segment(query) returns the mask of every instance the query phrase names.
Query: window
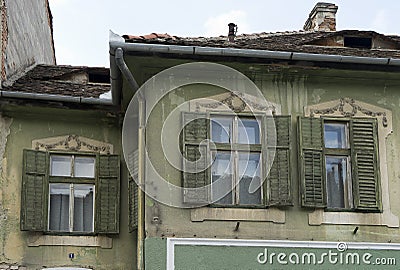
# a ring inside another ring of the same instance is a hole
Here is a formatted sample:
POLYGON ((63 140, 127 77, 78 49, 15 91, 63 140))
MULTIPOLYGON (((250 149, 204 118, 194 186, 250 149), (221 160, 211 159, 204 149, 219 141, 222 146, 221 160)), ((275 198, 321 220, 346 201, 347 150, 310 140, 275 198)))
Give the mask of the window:
POLYGON ((49 206, 48 231, 73 232, 93 232, 94 228, 94 211, 95 173, 95 158, 93 157, 70 155, 50 155, 50 172, 49 195, 49 206), (62 183, 61 180, 70 182, 68 183, 62 183))
POLYGON ((327 207, 330 208, 349 209, 353 208, 353 201, 351 180, 350 159, 350 150, 348 132, 348 122, 332 122, 326 121, 324 124, 324 136, 325 158, 326 187, 327 195, 327 207))
POLYGON ((262 205, 262 197, 261 177, 262 173, 260 161, 262 157, 261 150, 261 138, 260 134, 261 122, 259 118, 242 117, 234 116, 217 116, 211 115, 211 141, 214 145, 211 149, 211 154, 213 162, 211 168, 211 201, 219 205, 262 205))
POLYGON ((115 155, 50 153, 41 151, 24 150, 24 167, 22 193, 21 218, 21 230, 63 233, 88 234, 118 233, 119 227, 119 167, 119 157, 115 155))
POLYGON ((185 188, 183 199, 185 203, 194 204, 210 204, 227 207, 238 206, 242 207, 255 206, 279 206, 292 205, 292 197, 290 189, 290 129, 291 125, 290 116, 277 116, 271 117, 264 115, 251 116, 244 114, 232 115, 213 113, 186 113, 182 114, 184 130, 182 135, 183 169, 183 184, 185 188))
POLYGON ((320 207, 332 210, 363 211, 381 211, 379 183, 378 164, 377 120, 373 118, 312 118, 300 117, 299 122, 301 155, 300 160, 302 187, 302 205, 308 207, 320 207))
POLYGON ((372 38, 370 37, 359 37, 345 36, 344 39, 344 47, 356 48, 365 49, 371 49, 372 47, 372 38))

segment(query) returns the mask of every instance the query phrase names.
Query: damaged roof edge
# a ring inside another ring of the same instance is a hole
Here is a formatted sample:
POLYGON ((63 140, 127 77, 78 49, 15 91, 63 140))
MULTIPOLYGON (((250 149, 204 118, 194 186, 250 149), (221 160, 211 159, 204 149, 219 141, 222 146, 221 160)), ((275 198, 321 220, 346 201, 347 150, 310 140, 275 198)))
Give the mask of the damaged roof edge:
POLYGON ((377 58, 371 57, 349 56, 325 54, 318 54, 298 52, 261 50, 253 49, 221 48, 217 47, 186 46, 176 45, 154 44, 132 43, 125 43, 124 38, 110 31, 110 39, 109 43, 110 49, 110 66, 112 97, 113 102, 119 102, 119 100, 122 84, 121 72, 118 67, 115 61, 115 52, 119 47, 125 52, 136 52, 163 53, 187 55, 218 56, 235 57, 242 57, 287 60, 302 61, 329 62, 336 63, 373 65, 394 66, 400 66, 400 59, 394 58, 377 58))
POLYGON ((24 92, 8 91, 0 90, 0 96, 6 98, 14 98, 31 99, 51 101, 67 102, 74 103, 88 104, 97 105, 113 105, 112 101, 108 99, 93 98, 85 97, 78 97, 62 95, 36 93, 24 92))

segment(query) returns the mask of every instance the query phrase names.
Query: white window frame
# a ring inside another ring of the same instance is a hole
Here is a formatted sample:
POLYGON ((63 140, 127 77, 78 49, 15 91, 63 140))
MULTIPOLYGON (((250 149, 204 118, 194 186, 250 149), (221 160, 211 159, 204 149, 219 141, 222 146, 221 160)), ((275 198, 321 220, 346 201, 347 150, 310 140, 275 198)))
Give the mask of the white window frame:
MULTIPOLYGON (((222 152, 231 153, 232 165, 231 163, 232 177, 232 204, 222 204, 214 203, 214 205, 229 207, 238 206, 238 207, 259 206, 263 206, 264 194, 263 185, 261 185, 260 190, 260 201, 256 204, 241 204, 239 195, 240 191, 239 186, 239 153, 256 153, 260 155, 259 164, 260 176, 263 180, 263 163, 262 147, 264 138, 262 132, 262 123, 260 117, 263 117, 257 114, 253 115, 238 115, 223 113, 213 112, 209 114, 210 124, 210 139, 211 143, 215 143, 212 140, 212 125, 213 119, 221 117, 222 118, 230 118, 232 125, 232 134, 231 141, 226 144, 248 145, 249 147, 252 145, 261 145, 260 151, 254 151, 250 152, 231 149, 232 150, 222 150, 214 149, 210 150, 212 158, 214 159, 214 153, 222 152), (243 119, 248 118, 257 120, 258 125, 259 129, 259 144, 242 144, 238 143, 239 135, 239 118, 243 119)), ((211 197, 214 194, 213 189, 214 185, 211 185, 211 197)), ((210 180, 212 183, 212 172, 210 175, 211 179, 210 180)))
POLYGON ((47 229, 49 232, 62 233, 94 233, 95 221, 96 211, 95 207, 96 195, 96 187, 95 183, 96 179, 96 171, 97 161, 95 155, 69 154, 56 152, 54 153, 50 153, 49 172, 49 180, 48 204, 47 211, 48 209, 47 218, 47 229), (53 184, 62 184, 69 185, 69 226, 68 231, 50 230, 50 215, 51 199, 51 195, 50 186, 53 184), (92 186, 93 190, 93 198, 92 207, 93 211, 92 224, 92 231, 73 231, 74 219, 74 185, 88 185, 92 186), (71 176, 62 176, 52 175, 52 156, 66 156, 71 157, 71 176), (75 157, 88 157, 94 159, 94 173, 93 177, 75 177, 75 157), (78 178, 82 178, 90 180, 93 180, 93 183, 79 183, 73 180, 78 178), (62 181, 52 180, 52 178, 62 178, 69 179, 72 181, 62 181))

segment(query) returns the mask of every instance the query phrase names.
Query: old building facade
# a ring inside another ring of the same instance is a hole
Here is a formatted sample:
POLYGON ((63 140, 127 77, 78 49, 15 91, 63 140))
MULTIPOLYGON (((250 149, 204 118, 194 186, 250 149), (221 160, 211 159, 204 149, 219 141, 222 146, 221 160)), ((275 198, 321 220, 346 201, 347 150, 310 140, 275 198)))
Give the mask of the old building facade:
POLYGON ((143 36, 110 36, 112 88, 114 97, 121 97, 121 103, 126 112, 123 130, 123 151, 131 174, 142 191, 132 197, 137 203, 133 217, 137 214, 138 268, 155 269, 263 269, 273 267, 292 269, 346 267, 361 269, 394 269, 399 248, 398 168, 396 164, 399 127, 397 122, 399 79, 399 38, 370 31, 336 30, 335 15, 338 7, 333 4, 318 3, 311 13, 302 32, 267 33, 211 38, 183 38, 160 33, 143 36))
POLYGON ((119 107, 112 104, 111 100, 98 98, 109 91, 109 70, 105 68, 97 68, 43 65, 37 65, 9 86, 3 86, 1 104, 2 163, 1 168, 1 232, 0 269, 130 269, 136 262, 131 250, 136 250, 136 237, 128 232, 128 177, 121 158, 121 129, 119 123, 121 119, 119 107))
POLYGON ((263 269, 267 268, 308 269, 322 268, 395 269, 400 248, 398 188, 400 171, 397 165, 400 141, 399 111, 400 97, 400 38, 370 31, 336 30, 337 5, 319 2, 311 12, 303 31, 236 35, 233 24, 228 36, 209 38, 184 38, 165 34, 110 36, 110 69, 66 66, 55 66, 51 32, 51 17, 46 0, 27 3, 4 1, 8 14, 2 25, 3 47, 0 131, 0 187, 0 269, 263 269), (47 38, 32 55, 15 55, 18 49, 35 46, 20 37, 18 17, 11 14, 20 8, 45 24, 34 28, 47 38), (100 98, 111 90, 111 100, 100 98))

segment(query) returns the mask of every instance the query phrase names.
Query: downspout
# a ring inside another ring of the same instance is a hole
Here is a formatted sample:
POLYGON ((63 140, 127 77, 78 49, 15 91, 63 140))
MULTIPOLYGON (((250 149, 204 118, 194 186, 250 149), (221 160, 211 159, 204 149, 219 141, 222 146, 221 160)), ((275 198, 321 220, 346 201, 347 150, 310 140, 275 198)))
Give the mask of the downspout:
MULTIPOLYGON (((145 209, 144 205, 145 201, 145 195, 142 189, 143 188, 139 188, 138 191, 138 227, 137 236, 138 240, 137 253, 137 269, 144 269, 144 254, 145 222, 145 209)), ((139 129, 138 140, 139 160, 138 165, 139 187, 143 187, 145 182, 145 163, 144 154, 145 136, 145 102, 141 97, 139 100, 139 122, 140 124, 139 129)))
POLYGON ((122 73, 123 75, 127 80, 130 86, 134 92, 140 87, 134 78, 125 62, 123 56, 123 49, 121 48, 117 48, 115 51, 115 60, 118 67, 122 73))
MULTIPOLYGON (((140 92, 138 96, 139 106, 139 124, 138 145, 138 149, 139 153, 138 158, 138 183, 139 187, 138 192, 138 217, 137 240, 137 269, 144 269, 144 217, 145 211, 144 204, 145 198, 144 193, 140 187, 144 186, 145 167, 144 156, 145 130, 145 105, 145 100, 142 94, 140 92)), ((115 51, 115 62, 122 74, 127 80, 129 85, 133 92, 136 92, 139 87, 137 82, 130 71, 124 60, 123 56, 123 52, 122 48, 117 48, 115 51)))

